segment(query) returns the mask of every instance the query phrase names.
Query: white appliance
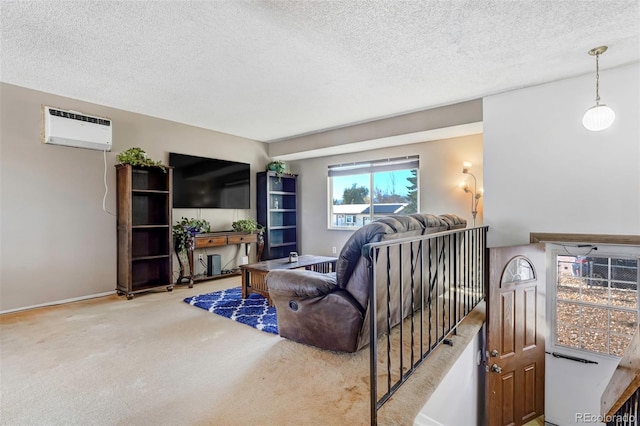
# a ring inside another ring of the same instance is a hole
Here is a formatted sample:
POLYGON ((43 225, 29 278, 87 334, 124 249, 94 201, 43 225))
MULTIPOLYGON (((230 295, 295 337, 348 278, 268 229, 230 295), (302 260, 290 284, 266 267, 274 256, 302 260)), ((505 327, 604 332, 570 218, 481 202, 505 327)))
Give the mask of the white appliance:
POLYGON ((102 150, 110 151, 112 146, 112 121, 107 118, 87 115, 76 111, 64 110, 43 105, 43 124, 44 130, 43 139, 43 143, 91 149, 104 151, 102 150))

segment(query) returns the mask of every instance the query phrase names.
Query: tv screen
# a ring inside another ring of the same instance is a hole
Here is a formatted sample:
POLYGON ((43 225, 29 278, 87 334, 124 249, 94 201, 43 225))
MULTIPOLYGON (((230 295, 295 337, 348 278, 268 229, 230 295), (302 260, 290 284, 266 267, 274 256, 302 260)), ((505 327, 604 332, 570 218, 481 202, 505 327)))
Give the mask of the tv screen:
POLYGON ((173 208, 211 208, 250 209, 250 165, 245 163, 222 160, 175 153, 169 153, 169 165, 173 167, 173 208))

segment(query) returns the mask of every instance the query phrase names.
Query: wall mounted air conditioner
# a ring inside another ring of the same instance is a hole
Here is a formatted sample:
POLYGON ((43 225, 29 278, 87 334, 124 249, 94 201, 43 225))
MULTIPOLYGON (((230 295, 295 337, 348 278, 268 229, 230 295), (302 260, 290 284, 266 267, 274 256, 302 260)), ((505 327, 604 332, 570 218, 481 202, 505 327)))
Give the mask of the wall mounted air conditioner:
POLYGON ((112 121, 106 118, 87 115, 76 111, 64 110, 43 105, 43 143, 99 150, 103 150, 110 151, 112 144, 112 121))

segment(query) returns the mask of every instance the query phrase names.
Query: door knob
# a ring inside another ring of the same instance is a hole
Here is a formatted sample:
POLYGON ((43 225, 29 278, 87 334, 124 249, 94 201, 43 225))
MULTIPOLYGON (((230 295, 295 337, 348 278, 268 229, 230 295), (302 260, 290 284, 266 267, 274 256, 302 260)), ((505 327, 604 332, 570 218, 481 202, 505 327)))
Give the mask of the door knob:
POLYGON ((499 354, 498 350, 495 349, 491 351, 491 356, 493 357, 497 357, 499 354))
POLYGON ((491 367, 491 371, 496 373, 500 373, 502 372, 502 368, 497 365, 498 364, 493 364, 491 367))

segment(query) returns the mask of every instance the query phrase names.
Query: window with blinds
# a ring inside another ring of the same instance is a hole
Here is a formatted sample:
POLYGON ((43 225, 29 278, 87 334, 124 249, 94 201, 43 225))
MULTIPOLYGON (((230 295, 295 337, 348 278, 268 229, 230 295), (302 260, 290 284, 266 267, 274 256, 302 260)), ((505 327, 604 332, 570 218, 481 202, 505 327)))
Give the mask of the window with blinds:
POLYGON ((417 212, 419 203, 419 156, 411 156, 364 162, 358 162, 333 165, 328 167, 329 207, 328 228, 333 229, 356 229, 368 223, 377 218, 394 214, 408 214, 417 212))

